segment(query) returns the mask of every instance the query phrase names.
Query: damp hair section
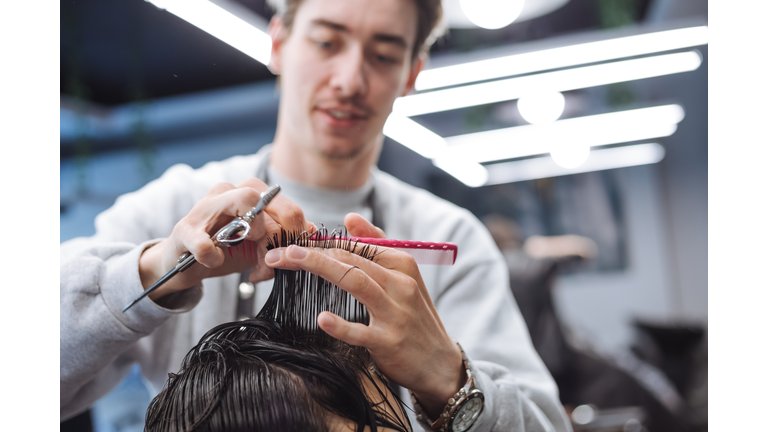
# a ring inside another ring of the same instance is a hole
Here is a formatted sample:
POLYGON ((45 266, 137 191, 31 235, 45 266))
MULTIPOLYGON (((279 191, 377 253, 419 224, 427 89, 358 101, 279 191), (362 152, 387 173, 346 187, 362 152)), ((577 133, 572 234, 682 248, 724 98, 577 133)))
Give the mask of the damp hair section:
MULTIPOLYGON (((320 312, 328 311, 350 322, 368 324, 369 316, 366 308, 351 295, 333 283, 307 271, 275 269, 273 288, 270 295, 258 316, 275 321, 295 332, 302 332, 313 335, 319 345, 334 344, 337 340, 329 336, 318 327, 316 318, 320 312)), ((267 239, 267 250, 294 245, 307 248, 340 249, 374 261, 382 249, 375 246, 364 244, 351 240, 346 234, 346 230, 342 228, 329 233, 324 226, 310 234, 305 231, 300 233, 282 231, 267 239)))
MULTIPOLYGON (((178 373, 170 374, 164 388, 152 401, 147 411, 145 431, 208 431, 212 432, 259 431, 365 431, 412 431, 403 402, 387 386, 387 378, 380 373, 366 348, 351 345, 329 336, 316 325, 316 317, 321 311, 328 310, 351 322, 368 323, 369 317, 365 307, 336 285, 305 271, 276 270, 272 293, 257 317, 219 325, 208 331, 185 357, 178 373)), ((294 246, 343 249, 372 260, 379 254, 378 248, 349 241, 344 230, 328 231, 323 227, 311 234, 282 231, 268 240, 267 248, 294 246)))

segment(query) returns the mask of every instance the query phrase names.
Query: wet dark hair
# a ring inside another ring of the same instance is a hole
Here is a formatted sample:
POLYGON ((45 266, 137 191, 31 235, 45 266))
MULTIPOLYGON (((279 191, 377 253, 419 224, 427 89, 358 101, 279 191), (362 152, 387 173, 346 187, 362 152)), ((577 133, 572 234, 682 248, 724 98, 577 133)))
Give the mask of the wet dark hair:
MULTIPOLYGON (((366 348, 353 346, 329 336, 317 327, 315 319, 320 310, 329 310, 352 322, 367 323, 369 318, 365 307, 343 290, 323 279, 303 271, 276 270, 275 282, 269 300, 257 317, 218 325, 206 333, 185 357, 178 373, 170 375, 164 388, 152 401, 147 411, 145 431, 199 431, 203 432, 272 431, 329 431, 334 417, 348 420, 360 432, 367 426, 374 432, 383 427, 403 432, 410 431, 411 427, 402 402, 396 394, 394 403, 387 398, 386 378, 379 372, 366 348), (376 389, 368 394, 365 388, 376 389)), ((311 236, 282 233, 271 240, 268 248, 292 244, 317 247, 339 247, 372 259, 376 254, 375 248, 360 246, 333 233, 329 235, 321 230, 319 235, 311 236)))

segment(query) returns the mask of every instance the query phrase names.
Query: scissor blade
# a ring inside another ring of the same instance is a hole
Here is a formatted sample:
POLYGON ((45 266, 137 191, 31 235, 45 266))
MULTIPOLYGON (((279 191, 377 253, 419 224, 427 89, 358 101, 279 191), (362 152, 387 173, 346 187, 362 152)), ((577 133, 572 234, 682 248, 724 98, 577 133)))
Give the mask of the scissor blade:
POLYGON ((178 273, 179 273, 179 267, 175 267, 161 278, 157 281, 129 304, 121 311, 124 313, 134 305, 147 296, 166 282, 178 273))
MULTIPOLYGON (((177 274, 184 271, 191 266, 196 263, 196 258, 187 251, 188 256, 182 261, 175 267, 146 290, 122 310, 123 314, 125 312, 138 302, 144 298, 177 274)), ((241 218, 237 218, 229 224, 236 223, 239 219, 243 219, 247 222, 250 223, 256 215, 260 213, 267 204, 280 192, 281 188, 279 185, 275 185, 263 193, 258 204, 241 218)), ((218 233, 211 238, 216 239, 218 233)), ((235 244, 225 245, 226 246, 232 246, 235 244)))

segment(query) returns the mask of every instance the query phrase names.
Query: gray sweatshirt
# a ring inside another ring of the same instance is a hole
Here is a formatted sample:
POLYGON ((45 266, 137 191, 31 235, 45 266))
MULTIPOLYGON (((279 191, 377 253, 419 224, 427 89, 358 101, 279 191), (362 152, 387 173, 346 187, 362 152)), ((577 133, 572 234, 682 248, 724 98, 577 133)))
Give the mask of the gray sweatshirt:
MULTIPOLYGON (((524 323, 509 289, 505 263, 487 231, 471 213, 373 168, 369 183, 361 189, 345 192, 316 189, 292 182, 268 165, 269 145, 254 155, 234 157, 220 162, 212 162, 197 170, 178 164, 139 191, 121 196, 111 208, 97 216, 95 236, 70 240, 61 245, 60 292, 60 412, 62 420, 81 412, 119 383, 137 361, 155 393, 160 391, 170 372, 177 372, 183 357, 207 330, 220 323, 236 320, 239 274, 207 279, 193 288, 164 298, 164 308, 146 298, 124 314, 120 310, 143 291, 138 272, 138 260, 143 250, 170 234, 175 224, 218 182, 237 184, 250 177, 270 178, 270 184, 280 182, 284 195, 301 206, 310 221, 333 229, 350 210, 369 218, 375 213, 389 238, 456 243, 459 251, 455 266, 420 265, 421 274, 448 333, 462 345, 476 373, 477 386, 485 393, 485 409, 471 431, 570 431, 570 426, 559 400, 555 383, 533 348, 524 323)), ((271 287, 270 281, 257 284, 254 311, 263 306, 271 287)), ((409 411, 413 425, 418 428, 416 419, 409 411)))

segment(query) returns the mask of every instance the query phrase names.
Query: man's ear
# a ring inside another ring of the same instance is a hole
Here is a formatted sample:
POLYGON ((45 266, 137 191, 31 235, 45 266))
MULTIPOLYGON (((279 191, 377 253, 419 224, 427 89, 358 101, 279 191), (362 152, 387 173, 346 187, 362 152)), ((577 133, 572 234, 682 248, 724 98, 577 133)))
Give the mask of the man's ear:
POLYGON ((426 54, 420 53, 414 61, 409 72, 409 75, 403 93, 399 96, 405 96, 409 94, 414 88, 416 79, 418 75, 424 67, 426 60, 426 54))
POLYGON ((269 24, 269 34, 272 40, 272 43, 270 61, 268 67, 271 72, 276 75, 280 75, 282 69, 281 60, 281 53, 282 47, 286 40, 287 34, 282 18, 278 16, 273 16, 269 24))

